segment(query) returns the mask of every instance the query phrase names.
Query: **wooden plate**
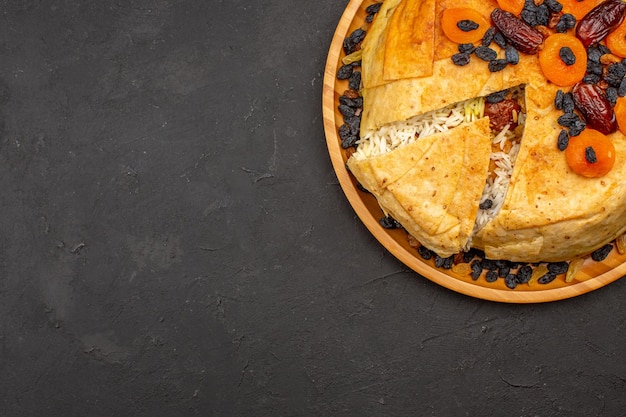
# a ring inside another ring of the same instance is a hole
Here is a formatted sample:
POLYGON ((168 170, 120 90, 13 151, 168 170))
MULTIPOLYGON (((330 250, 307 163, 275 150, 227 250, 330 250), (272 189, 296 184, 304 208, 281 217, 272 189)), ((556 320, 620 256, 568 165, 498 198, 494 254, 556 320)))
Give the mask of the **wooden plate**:
POLYGON ((342 147, 338 134, 338 128, 343 122, 342 116, 337 109, 339 96, 348 89, 347 81, 337 80, 336 75, 344 55, 342 46, 344 39, 354 30, 360 28, 367 29, 365 8, 375 2, 371 0, 351 0, 344 11, 333 37, 326 63, 323 90, 323 110, 324 126, 328 149, 333 166, 343 191, 362 222, 381 244, 398 259, 419 274, 444 287, 472 297, 495 301, 513 303, 533 303, 553 301, 572 297, 598 289, 626 275, 626 255, 619 255, 615 249, 602 263, 588 259, 572 282, 566 283, 561 275, 551 283, 544 285, 537 283, 531 286, 523 284, 512 290, 507 288, 501 278, 496 283, 487 283, 483 276, 474 282, 470 277, 456 274, 450 270, 437 269, 432 261, 426 262, 408 244, 405 231, 400 229, 390 230, 383 228, 378 221, 384 216, 374 197, 359 190, 355 180, 346 169, 347 153, 342 147))

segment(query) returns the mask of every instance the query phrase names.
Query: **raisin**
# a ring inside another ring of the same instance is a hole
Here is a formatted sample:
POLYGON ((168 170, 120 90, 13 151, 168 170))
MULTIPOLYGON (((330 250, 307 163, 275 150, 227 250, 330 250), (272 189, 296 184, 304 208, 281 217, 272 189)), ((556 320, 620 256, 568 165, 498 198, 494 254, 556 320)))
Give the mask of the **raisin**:
POLYGON ((569 136, 566 130, 562 129, 559 134, 557 142, 557 146, 560 151, 564 151, 567 147, 569 142, 569 136))
POLYGON ((504 277, 505 283, 506 286, 510 289, 514 289, 516 288, 518 284, 516 275, 515 274, 511 274, 509 273, 504 277))
POLYGON ((596 84, 600 81, 601 77, 601 76, 597 74, 593 74, 587 73, 583 78, 583 80, 582 81, 587 84, 596 84))
POLYGON ((418 254, 425 260, 430 260, 434 255, 434 253, 429 249, 424 246, 420 246, 417 250, 418 254))
POLYGON ((547 264, 548 271, 549 271, 557 275, 566 273, 570 265, 566 262, 552 262, 547 264))
POLYGON ((452 58, 453 63, 458 66, 463 66, 467 65, 470 61, 470 57, 469 53, 458 53, 453 55, 452 54, 451 60, 452 58))
POLYGON ((622 97, 626 96, 626 78, 622 80, 617 90, 618 96, 622 97))
POLYGON ((379 222, 383 228, 388 229, 395 229, 402 228, 402 225, 396 220, 392 217, 388 215, 389 216, 382 217, 379 221, 379 222))
POLYGON ((367 14, 375 14, 379 12, 382 5, 382 3, 374 3, 366 8, 365 10, 367 14))
POLYGON ((498 277, 498 272, 495 270, 488 270, 485 276, 486 281, 491 283, 497 281, 498 277))
POLYGON ((587 50, 587 54, 588 60, 593 62, 600 63, 600 59, 603 54, 601 50, 598 47, 594 46, 590 46, 587 50))
POLYGON ((481 262, 477 260, 471 262, 470 266, 472 271, 471 273, 471 277, 474 281, 478 279, 482 273, 483 269, 481 265, 481 262))
POLYGON ((500 267, 498 270, 498 276, 502 278, 504 278, 508 275, 509 275, 511 269, 508 265, 506 266, 500 267))
POLYGON ((563 14, 560 18, 555 27, 555 31, 559 33, 566 33, 568 30, 573 28, 576 24, 576 20, 574 16, 570 14, 563 14))
POLYGON ((458 51, 461 53, 471 53, 473 52, 475 48, 473 44, 471 43, 464 43, 458 45, 458 51))
POLYGON ((580 120, 580 118, 577 114, 573 113, 567 113, 562 115, 557 119, 557 123, 562 126, 565 127, 571 127, 576 121, 580 120))
POLYGON ((454 255, 445 258, 438 255, 435 255, 435 266, 439 268, 447 269, 451 269, 453 265, 454 255))
POLYGON ((585 158, 587 162, 593 164, 598 162, 596 153, 592 146, 589 146, 585 148, 585 158))
POLYGON ((497 270, 497 266, 495 262, 495 261, 488 259, 483 259, 481 262, 482 268, 488 270, 497 270))
POLYGON ((345 64, 347 65, 342 65, 339 69, 337 73, 337 78, 341 80, 349 79, 350 77, 353 73, 353 66, 349 64, 345 64))
POLYGON ((360 88, 361 80, 361 72, 359 71, 354 71, 352 75, 350 76, 349 81, 349 88, 354 90, 358 90, 360 88))
POLYGON ((489 62, 488 67, 488 68, 490 72, 497 72, 503 70, 508 64, 508 62, 504 59, 496 59, 494 60, 489 62))
POLYGON ((545 3, 540 5, 539 5, 536 10, 536 20, 538 25, 544 26, 548 26, 550 20, 550 16, 551 14, 549 9, 547 5, 545 3))
POLYGON ((496 31, 495 27, 491 26, 492 27, 489 27, 485 33, 481 42, 482 46, 489 47, 490 45, 494 40, 495 35, 496 31))
POLYGON ((563 99, 564 95, 563 91, 559 89, 556 94, 554 102, 554 105, 557 110, 562 110, 563 103, 563 99))
POLYGON ((354 109, 361 108, 362 108, 363 104, 363 100, 362 97, 351 98, 346 95, 342 95, 339 99, 340 104, 348 106, 354 109))
POLYGON ((500 32, 497 32, 494 36, 494 42, 499 46, 504 49, 507 45, 508 44, 506 39, 504 35, 500 32))
POLYGON ((597 43, 606 37, 608 33, 622 22, 626 8, 626 4, 621 0, 606 0, 595 7, 582 18, 578 23, 576 30, 576 35, 581 41, 585 47, 597 43))
POLYGON ((590 74, 600 75, 601 76, 603 72, 603 68, 602 64, 598 61, 588 60, 587 63, 586 72, 590 74))
POLYGON ((482 46, 478 46, 474 51, 474 54, 479 58, 484 61, 492 61, 496 59, 497 57, 497 52, 491 48, 487 47, 480 45, 482 46))
POLYGON ((551 272, 549 272, 542 276, 538 279, 538 283, 543 284, 547 284, 551 283, 555 279, 557 275, 551 272))
MULTIPOLYGON (((536 53, 543 42, 543 36, 540 32, 511 13, 495 8, 491 14, 491 18, 495 25, 508 41, 513 46, 519 51, 524 53, 531 54, 536 53)), ((527 0, 531 2, 532 0, 527 0)))
POLYGON ((351 117, 355 115, 355 109, 346 105, 342 104, 341 103, 338 107, 339 112, 345 117, 351 117))
POLYGON ((468 32, 473 31, 479 28, 479 24, 469 19, 465 19, 457 22, 456 26, 462 31, 464 32, 468 32))
POLYGON ((564 113, 570 113, 574 112, 575 107, 575 103, 571 92, 569 92, 564 94, 563 98, 562 109, 564 113))
POLYGON ((508 92, 507 90, 503 90, 501 91, 492 93, 487 96, 486 95, 486 100, 488 103, 495 104, 500 102, 504 100, 508 92))
POLYGON ((605 92, 605 97, 606 95, 607 100, 613 108, 615 106, 618 96, 618 89, 614 87, 608 87, 605 92))
POLYGON ((579 136, 586 127, 586 125, 584 121, 579 118, 570 126, 569 127, 569 133, 570 137, 579 136))
POLYGON ((602 261, 608 257, 613 248, 613 244, 607 244, 602 247, 596 250, 591 254, 591 258, 595 261, 599 262, 602 261))
POLYGON ((505 57, 506 61, 510 64, 515 65, 519 63, 519 54, 517 50, 513 47, 511 46, 507 46, 505 50, 505 57))
POLYGON ((516 277, 518 283, 521 284, 527 283, 530 279, 532 274, 532 267, 529 265, 525 265, 521 267, 518 270, 516 277))
POLYGON ((491 199, 487 199, 479 204, 479 209, 483 210, 487 210, 491 208, 493 206, 493 202, 491 199))
POLYGON ((626 66, 621 63, 615 63, 608 66, 605 73, 603 78, 609 85, 614 87, 618 87, 626 74, 626 66))
POLYGON ((544 0, 543 4, 545 4, 551 12, 556 13, 562 12, 561 11, 563 7, 561 3, 560 3, 556 0, 544 0))
POLYGON ((562 61, 568 66, 574 65, 576 62, 576 57, 573 52, 569 47, 565 46, 566 47, 561 47, 559 51, 559 56, 562 61))

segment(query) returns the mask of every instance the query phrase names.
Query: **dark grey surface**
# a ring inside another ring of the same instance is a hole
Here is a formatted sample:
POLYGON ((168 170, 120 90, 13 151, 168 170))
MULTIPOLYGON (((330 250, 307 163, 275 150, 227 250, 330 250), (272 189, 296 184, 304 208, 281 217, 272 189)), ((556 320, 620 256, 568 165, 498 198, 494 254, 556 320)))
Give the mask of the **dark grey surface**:
POLYGON ((574 299, 541 305, 503 305, 458 295, 410 272, 375 241, 354 214, 336 181, 325 146, 321 113, 322 73, 331 36, 347 1, 323 0, 312 2, 155 0, 139 1, 0 1, 0 175, 2 214, 0 218, 0 416, 617 416, 626 414, 626 281, 574 299))

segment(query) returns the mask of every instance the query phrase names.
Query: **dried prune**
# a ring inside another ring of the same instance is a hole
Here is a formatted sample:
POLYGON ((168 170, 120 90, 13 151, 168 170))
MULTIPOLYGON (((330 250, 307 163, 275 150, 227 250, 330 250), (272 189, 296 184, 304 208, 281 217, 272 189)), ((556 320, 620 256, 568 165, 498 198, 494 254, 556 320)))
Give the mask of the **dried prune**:
POLYGON ((624 18, 624 14, 626 11, 626 3, 621 0, 606 0, 595 7, 580 20, 576 28, 576 35, 581 41, 585 47, 599 42, 606 37, 609 32, 620 24, 624 18))
POLYGON ((530 54, 536 53, 543 42, 543 34, 513 14, 497 8, 491 13, 491 18, 495 25, 512 46, 514 46, 518 51, 530 54))
POLYGON ((613 249, 613 245, 611 244, 607 244, 591 253, 591 258, 595 261, 600 262, 607 258, 610 253, 613 249))
POLYGON ((604 134, 609 134, 617 131, 617 123, 615 114, 610 104, 601 89, 595 85, 590 84, 578 83, 572 88, 572 94, 576 107, 582 114, 587 125, 592 128, 604 134))

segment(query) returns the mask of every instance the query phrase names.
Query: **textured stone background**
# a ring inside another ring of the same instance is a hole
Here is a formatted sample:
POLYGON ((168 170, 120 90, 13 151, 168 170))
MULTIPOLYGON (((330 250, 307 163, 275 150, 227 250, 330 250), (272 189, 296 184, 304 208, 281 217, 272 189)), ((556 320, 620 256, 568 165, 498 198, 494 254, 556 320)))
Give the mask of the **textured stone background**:
POLYGON ((626 280, 578 298, 544 305, 502 305, 458 295, 412 273, 390 255, 366 231, 344 197, 330 165, 322 129, 321 92, 323 69, 331 37, 347 1, 88 0, 0 1, 0 363, 0 416, 617 416, 626 414, 626 280))

